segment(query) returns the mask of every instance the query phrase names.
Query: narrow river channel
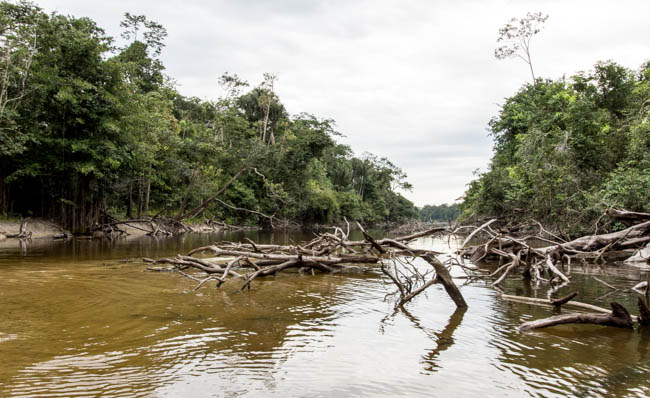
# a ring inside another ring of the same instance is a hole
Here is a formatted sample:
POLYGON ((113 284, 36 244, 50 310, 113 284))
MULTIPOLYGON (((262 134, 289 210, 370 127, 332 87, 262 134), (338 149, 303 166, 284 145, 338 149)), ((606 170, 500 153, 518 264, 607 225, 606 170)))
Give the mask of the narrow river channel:
MULTIPOLYGON (((32 242, 23 255, 17 245, 0 247, 0 397, 92 396, 113 397, 251 397, 266 396, 289 397, 400 396, 563 397, 650 396, 650 336, 641 332, 594 326, 563 326, 522 334, 517 327, 523 321, 551 315, 549 309, 503 301, 486 282, 473 282, 461 287, 470 309, 458 312, 442 288, 436 285, 407 306, 408 312, 393 313, 391 300, 384 297, 394 290, 379 273, 311 276, 285 273, 273 279, 256 279, 250 292, 238 293, 239 281, 229 281, 218 290, 212 284, 193 293, 194 282, 173 274, 148 272, 134 259, 175 255, 218 239, 239 240, 241 235, 193 235, 155 240, 147 237, 118 241, 32 242)), ((636 298, 631 292, 619 292, 600 299, 609 289, 593 279, 592 274, 616 286, 628 287, 646 278, 646 270, 614 265, 572 271, 573 286, 560 290, 560 296, 577 288, 580 300, 604 306, 613 299, 636 313, 636 298)), ((290 243, 311 237, 299 234, 250 232, 245 235, 259 242, 290 243)), ((536 289, 513 277, 503 285, 508 294, 546 297, 547 288, 536 289)), ((418 241, 416 246, 449 252, 457 242, 426 237, 418 241)))

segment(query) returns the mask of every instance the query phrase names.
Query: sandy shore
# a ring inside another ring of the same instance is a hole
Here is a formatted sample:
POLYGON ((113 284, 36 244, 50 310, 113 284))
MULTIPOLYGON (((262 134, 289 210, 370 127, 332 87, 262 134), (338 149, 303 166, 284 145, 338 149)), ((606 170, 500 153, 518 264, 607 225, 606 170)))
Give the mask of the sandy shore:
MULTIPOLYGON (((32 239, 45 239, 52 238, 65 232, 63 228, 52 222, 40 219, 28 219, 25 230, 32 233, 32 239)), ((120 224, 119 228, 127 232, 127 237, 137 237, 145 235, 151 230, 151 224, 142 222, 136 222, 127 224, 120 224)), ((19 233, 21 223, 17 220, 0 221, 0 241, 7 240, 6 235, 19 233)), ((204 224, 198 224, 194 225, 189 225, 191 232, 200 233, 212 233, 216 232, 214 229, 204 224)))
MULTIPOLYGON (((63 232, 62 228, 51 222, 45 220, 35 219, 28 219, 26 226, 26 230, 32 232, 32 238, 45 238, 60 234, 63 232)), ((0 234, 4 236, 8 234, 15 234, 19 233, 21 221, 0 221, 0 234)), ((0 240, 2 240, 1 236, 0 240)))

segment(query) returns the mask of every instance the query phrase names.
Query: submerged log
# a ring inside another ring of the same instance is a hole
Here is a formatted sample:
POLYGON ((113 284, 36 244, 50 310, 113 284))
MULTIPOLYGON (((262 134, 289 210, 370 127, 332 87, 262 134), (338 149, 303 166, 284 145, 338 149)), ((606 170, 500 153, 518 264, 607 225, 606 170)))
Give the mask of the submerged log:
MULTIPOLYGON (((517 302, 536 305, 547 306, 557 306, 557 301, 550 300, 530 297, 518 296, 502 294, 498 296, 504 300, 517 302)), ((559 304, 567 307, 580 308, 578 309, 588 310, 600 313, 607 313, 611 312, 607 309, 590 304, 574 301, 570 301, 572 298, 570 300, 559 304)))
POLYGON ((590 324, 631 329, 633 328, 633 321, 628 311, 621 305, 615 302, 610 303, 612 310, 610 314, 575 314, 559 315, 533 321, 523 323, 520 327, 520 331, 527 331, 564 324, 590 324))

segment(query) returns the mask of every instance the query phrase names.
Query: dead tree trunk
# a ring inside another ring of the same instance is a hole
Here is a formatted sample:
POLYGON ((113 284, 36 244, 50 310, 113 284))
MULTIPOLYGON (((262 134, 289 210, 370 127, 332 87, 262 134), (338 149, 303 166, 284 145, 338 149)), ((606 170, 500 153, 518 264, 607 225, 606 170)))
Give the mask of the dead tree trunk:
MULTIPOLYGON (((565 275, 562 264, 565 259, 569 261, 574 257, 582 262, 590 260, 596 262, 607 258, 628 259, 625 261, 647 261, 646 256, 642 255, 634 257, 630 249, 638 248, 650 241, 650 214, 609 210, 606 214, 616 219, 641 222, 620 231, 602 234, 587 235, 568 242, 562 241, 536 222, 540 229, 538 234, 521 237, 508 236, 494 230, 489 226, 496 221, 491 220, 477 228, 470 234, 468 239, 481 234, 487 237, 485 242, 466 249, 461 247, 462 255, 469 258, 475 263, 484 259, 495 258, 500 261, 504 259, 510 259, 509 263, 497 269, 491 276, 498 278, 494 285, 498 285, 512 270, 522 266, 523 275, 535 281, 552 282, 555 278, 570 284, 570 279, 565 275), (528 241, 541 240, 551 244, 543 247, 535 247, 528 241), (550 278, 546 279, 542 276, 545 270, 549 272, 550 278), (544 234, 553 238, 548 239, 544 234)), ((466 239, 463 246, 470 240, 466 239)))
POLYGON ((151 186, 151 179, 149 178, 147 178, 145 193, 144 210, 145 213, 148 213, 149 209, 150 194, 151 186))
POLYGON ((466 301, 453 281, 449 272, 443 264, 432 255, 425 255, 421 257, 435 268, 437 281, 442 284, 447 293, 454 302, 458 308, 464 308, 468 307, 466 301))
POLYGON ((523 323, 520 327, 520 331, 527 331, 554 326, 562 324, 590 324, 632 329, 633 327, 633 321, 629 313, 624 307, 617 303, 612 302, 610 303, 612 310, 611 314, 574 314, 560 315, 533 321, 523 323))
POLYGON ((629 226, 650 220, 650 213, 633 212, 621 210, 613 209, 608 209, 605 214, 611 218, 615 219, 621 222, 627 226, 629 226))

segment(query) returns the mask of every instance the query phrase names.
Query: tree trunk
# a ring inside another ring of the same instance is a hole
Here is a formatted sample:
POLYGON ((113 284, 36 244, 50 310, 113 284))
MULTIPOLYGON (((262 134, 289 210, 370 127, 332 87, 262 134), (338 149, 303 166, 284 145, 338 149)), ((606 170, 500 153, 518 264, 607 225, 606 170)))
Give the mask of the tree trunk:
POLYGON ((150 191, 151 185, 151 179, 147 177, 147 181, 145 193, 145 197, 144 210, 146 214, 149 210, 150 191))
POLYGON ((365 179, 365 175, 362 175, 361 178, 361 182, 359 190, 359 195, 362 201, 363 201, 364 197, 364 189, 365 179))
POLYGON ((0 214, 5 213, 6 213, 8 208, 7 204, 8 200, 6 193, 5 180, 5 174, 4 170, 0 170, 0 214))
MULTIPOLYGON (((206 199, 198 206, 190 210, 185 213, 183 211, 187 202, 187 196, 183 205, 176 218, 177 221, 190 217, 197 217, 204 211, 207 206, 211 203, 229 187, 244 171, 248 170, 248 166, 241 169, 224 184, 212 197, 206 199)), ((188 194, 189 196, 189 189, 188 194)))
POLYGON ((175 218, 176 221, 180 221, 184 218, 184 212, 188 202, 190 193, 189 192, 189 187, 188 190, 181 204, 178 212, 175 218))
POLYGON ((435 268, 436 274, 436 278, 437 282, 441 283, 448 294, 458 308, 467 308, 468 306, 461 293, 458 289, 445 266, 432 255, 426 255, 421 257, 435 268))
POLYGON ((275 145, 275 138, 273 130, 274 129, 270 129, 270 134, 269 145, 275 145))
POLYGON ((263 124, 263 128, 262 141, 264 144, 266 140, 266 135, 268 126, 270 110, 271 100, 269 96, 267 103, 267 105, 265 111, 265 115, 263 124))
POLYGON ((137 214, 137 218, 140 219, 142 214, 143 204, 143 177, 141 176, 138 180, 138 195, 137 214))
POLYGON ((131 219, 133 218, 132 211, 132 182, 133 181, 129 182, 129 190, 127 202, 127 209, 126 218, 131 219))

